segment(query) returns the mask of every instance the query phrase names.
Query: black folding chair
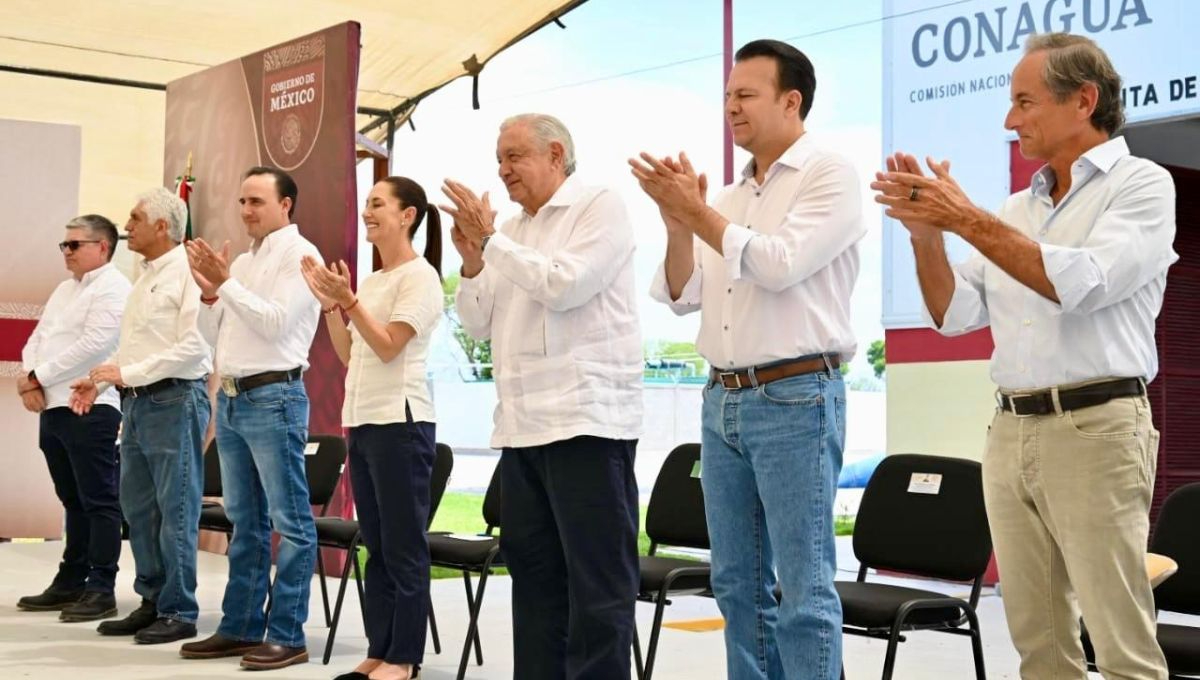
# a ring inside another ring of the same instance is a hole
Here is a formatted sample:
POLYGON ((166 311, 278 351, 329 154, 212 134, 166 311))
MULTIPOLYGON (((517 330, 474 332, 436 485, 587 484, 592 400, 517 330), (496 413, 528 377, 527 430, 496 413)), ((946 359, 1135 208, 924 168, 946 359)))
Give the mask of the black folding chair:
POLYGON ((485 540, 462 540, 445 533, 429 533, 431 565, 460 570, 463 575, 469 612, 468 629, 462 652, 457 680, 463 680, 470 655, 471 647, 474 646, 477 664, 482 665, 483 661, 478 632, 478 618, 489 574, 494 567, 503 566, 498 536, 493 535, 500 524, 501 498, 501 473, 499 463, 494 472, 485 495, 482 510, 483 518, 486 525, 485 540), (471 573, 479 574, 478 589, 473 591, 471 573))
POLYGON ((992 547, 983 498, 980 463, 970 460, 914 454, 899 454, 886 457, 879 465, 864 491, 856 520, 853 541, 854 553, 861 564, 856 582, 836 581, 835 585, 843 605, 844 633, 888 640, 882 679, 892 678, 898 642, 904 641, 902 631, 929 630, 970 636, 977 680, 985 679, 984 659, 976 609, 992 547), (864 581, 869 567, 942 580, 973 583, 968 601, 927 590, 864 581))
POLYGON ((651 542, 648 555, 639 557, 640 582, 638 600, 655 604, 655 613, 644 665, 642 659, 639 636, 635 628, 634 642, 635 660, 639 679, 649 680, 652 674, 665 606, 671 604, 669 596, 709 594, 711 567, 707 562, 661 556, 656 553, 661 546, 671 546, 702 550, 710 549, 700 479, 693 474, 700 459, 700 444, 684 444, 675 448, 668 456, 658 474, 650 497, 646 518, 646 531, 651 542))
MULTIPOLYGON (((341 614, 347 582, 351 568, 353 568, 360 606, 365 621, 365 595, 359 559, 359 551, 362 541, 359 524, 356 520, 326 517, 316 518, 316 525, 319 547, 342 549, 347 553, 327 638, 323 659, 323 663, 328 664, 331 657, 332 647, 341 614)), ((453 466, 453 450, 447 445, 438 442, 436 446, 435 460, 431 476, 431 508, 429 522, 431 523, 444 494, 453 466)), ((435 652, 440 654, 441 650, 434 613, 430 602, 430 626, 435 652)), ((326 591, 326 576, 323 564, 319 562, 318 569, 324 599, 326 591)), ((328 610, 327 600, 324 605, 328 610)))
MULTIPOLYGON (((1154 590, 1156 611, 1166 611, 1200 616, 1200 539, 1195 525, 1200 517, 1200 483, 1191 483, 1178 488, 1166 498, 1156 521, 1149 551, 1171 558, 1178 564, 1178 570, 1154 590)), ((1171 680, 1183 680, 1185 676, 1200 676, 1200 627, 1159 622, 1157 626, 1157 639, 1166 659, 1171 680)), ((1083 644, 1089 670, 1098 672, 1094 650, 1087 632, 1083 629, 1083 644)))
MULTIPOLYGON (((204 478, 202 496, 207 497, 223 497, 223 491, 221 479, 219 454, 215 438, 207 447, 203 458, 204 470, 204 478)), ((228 534, 232 533, 233 527, 220 503, 213 501, 203 501, 199 521, 199 529, 208 530, 228 534)))

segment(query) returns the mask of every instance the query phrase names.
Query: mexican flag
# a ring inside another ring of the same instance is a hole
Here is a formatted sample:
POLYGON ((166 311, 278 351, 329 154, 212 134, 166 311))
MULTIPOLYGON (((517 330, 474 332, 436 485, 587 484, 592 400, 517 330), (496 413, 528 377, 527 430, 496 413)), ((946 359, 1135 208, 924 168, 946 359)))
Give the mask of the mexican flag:
POLYGON ((185 174, 176 178, 176 193, 183 201, 188 208, 188 214, 184 237, 185 241, 192 240, 192 222, 190 206, 190 196, 194 188, 195 178, 189 174, 185 174))

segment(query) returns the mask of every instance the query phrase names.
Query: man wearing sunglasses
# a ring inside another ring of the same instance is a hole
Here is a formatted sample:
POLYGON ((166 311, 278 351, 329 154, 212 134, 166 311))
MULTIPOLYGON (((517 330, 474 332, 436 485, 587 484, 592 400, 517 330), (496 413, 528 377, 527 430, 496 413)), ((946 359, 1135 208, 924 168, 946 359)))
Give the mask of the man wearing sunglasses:
POLYGON ((28 611, 61 611, 60 620, 72 622, 93 620, 115 615, 114 585, 121 545, 121 512, 118 499, 118 463, 115 441, 120 421, 119 403, 114 393, 103 394, 89 413, 77 416, 68 407, 70 384, 114 351, 131 283, 110 263, 118 235, 113 223, 101 215, 83 215, 68 222, 64 241, 58 245, 71 276, 55 289, 23 351, 23 369, 27 374, 18 379, 18 391, 26 410, 39 414, 39 445, 44 454, 56 493, 65 510, 65 548, 52 584, 41 594, 19 598, 18 607, 28 611))

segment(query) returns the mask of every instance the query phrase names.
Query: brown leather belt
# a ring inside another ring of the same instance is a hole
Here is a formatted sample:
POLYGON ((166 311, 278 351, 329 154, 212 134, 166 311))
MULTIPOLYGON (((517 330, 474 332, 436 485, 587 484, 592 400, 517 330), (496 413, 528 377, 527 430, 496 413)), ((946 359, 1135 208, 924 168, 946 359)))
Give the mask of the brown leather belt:
POLYGON ((710 381, 721 384, 724 388, 732 390, 748 388, 799 375, 829 370, 838 370, 840 363, 840 357, 834 353, 810 358, 728 371, 719 371, 714 368, 710 370, 710 381))
MULTIPOLYGON (((1144 386, 1140 378, 1125 378, 1058 391, 1059 408, 1064 412, 1103 404, 1116 398, 1138 396, 1145 394, 1144 386)), ((1018 416, 1045 415, 1057 412, 1055 407, 1051 389, 1030 394, 998 395, 999 405, 1002 410, 1011 412, 1018 416)))

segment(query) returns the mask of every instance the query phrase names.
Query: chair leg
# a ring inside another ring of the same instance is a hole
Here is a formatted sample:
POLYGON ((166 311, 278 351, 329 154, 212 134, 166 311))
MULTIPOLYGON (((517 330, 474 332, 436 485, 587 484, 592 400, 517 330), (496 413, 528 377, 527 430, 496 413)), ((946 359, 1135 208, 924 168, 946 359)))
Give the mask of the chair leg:
POLYGON ((641 676, 641 680, 650 680, 654 664, 666 602, 666 598, 664 594, 660 593, 657 599, 655 613, 646 654, 644 674, 641 676))
POLYGON ((357 591, 359 596, 360 610, 365 630, 367 626, 367 622, 365 606, 366 597, 364 587, 364 580, 360 563, 358 559, 358 547, 360 543, 356 542, 354 550, 353 567, 357 591))
POLYGON ((317 551, 317 563, 322 599, 325 621, 327 627, 331 626, 331 620, 329 602, 326 580, 326 574, 323 562, 322 549, 318 544, 317 551))
POLYGON ((353 543, 351 549, 347 551, 347 561, 342 571, 341 578, 335 605, 329 627, 323 658, 323 664, 328 665, 331 655, 332 647, 341 613, 348 579, 352 561, 357 565, 357 545, 353 543))
POLYGON ((463 649, 459 669, 456 680, 463 680, 469 660, 471 647, 473 641, 478 645, 478 618, 489 572, 489 565, 485 565, 481 573, 477 591, 474 596, 474 602, 471 608, 467 637, 463 649))
POLYGON ((978 680, 986 680, 986 676, 980 627, 977 616, 973 609, 966 608, 965 611, 967 617, 971 635, 972 650, 974 659, 976 678, 978 680))
MULTIPOLYGON (((464 582, 465 586, 469 611, 474 606, 475 598, 473 591, 469 572, 463 571, 464 582)), ((482 665, 483 663, 480 640, 477 634, 473 641, 477 661, 477 665, 482 665)))
POLYGON ((886 652, 882 677, 882 680, 891 680, 894 671, 895 659, 901 632, 900 621, 893 624, 891 629, 886 652))
POLYGON ((441 645, 437 625, 436 618, 433 606, 431 593, 430 593, 428 606, 429 616, 429 622, 430 632, 434 648, 434 654, 441 654, 441 645))
POLYGON ((643 680, 644 668, 639 636, 639 633, 635 621, 633 640, 633 647, 637 680, 643 680))

